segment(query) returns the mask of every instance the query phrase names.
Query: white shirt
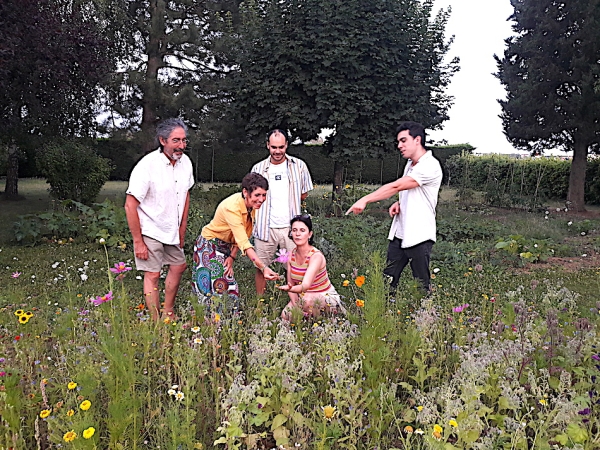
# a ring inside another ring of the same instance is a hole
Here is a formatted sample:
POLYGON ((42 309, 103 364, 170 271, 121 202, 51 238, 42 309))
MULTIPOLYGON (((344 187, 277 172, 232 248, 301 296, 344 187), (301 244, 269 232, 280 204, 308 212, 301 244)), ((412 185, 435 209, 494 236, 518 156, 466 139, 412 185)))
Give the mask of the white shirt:
POLYGON ((140 203, 137 210, 139 216, 142 235, 150 237, 168 245, 179 245, 180 241, 179 231, 188 191, 194 184, 192 164, 188 156, 184 154, 173 166, 170 161, 160 150, 156 150, 143 157, 137 164, 132 171, 126 193, 135 197, 140 203))
POLYGON ((435 219, 438 196, 443 174, 438 160, 434 158, 431 151, 427 151, 414 166, 410 159, 405 168, 403 176, 408 176, 414 179, 420 186, 399 192, 400 213, 394 217, 388 238, 391 241, 395 236, 402 240, 401 248, 408 248, 429 240, 436 241, 436 223, 435 219))
POLYGON ((270 203, 269 218, 270 228, 285 228, 289 227, 291 218, 289 204, 289 190, 290 188, 287 164, 283 163, 281 164, 271 164, 268 169, 269 190, 271 199, 270 203))

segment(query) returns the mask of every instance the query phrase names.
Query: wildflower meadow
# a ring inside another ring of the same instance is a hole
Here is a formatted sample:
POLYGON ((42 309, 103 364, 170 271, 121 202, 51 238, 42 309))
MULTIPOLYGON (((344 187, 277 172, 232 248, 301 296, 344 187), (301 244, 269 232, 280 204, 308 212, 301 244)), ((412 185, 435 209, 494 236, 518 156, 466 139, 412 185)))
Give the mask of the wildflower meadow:
MULTIPOLYGON (((34 240, 0 245, 0 449, 335 449, 395 450, 416 449, 600 449, 600 342, 597 331, 600 320, 600 216, 590 214, 577 216, 559 205, 531 212, 498 209, 463 203, 444 193, 438 212, 438 238, 432 258, 433 292, 426 298, 406 268, 398 290, 392 296, 382 275, 389 222, 386 202, 374 205, 359 217, 335 217, 328 193, 310 195, 304 207, 315 223, 315 246, 325 253, 330 276, 345 302, 347 314, 306 319, 296 314, 289 324, 279 318, 288 296, 270 283, 264 296, 254 294, 254 268, 241 257, 234 267, 243 298, 239 309, 230 309, 227 301, 208 312, 191 294, 189 270, 184 276, 176 304, 177 320, 151 321, 142 296, 141 274, 136 271, 119 200, 99 207, 108 225, 92 226, 100 215, 71 208, 60 215, 63 225, 48 232, 42 216, 35 219, 41 228, 34 240)), ((235 188, 226 186, 208 191, 194 189, 185 253, 190 258, 190 246, 220 200, 235 188)), ((346 185, 344 201, 350 204, 365 192, 365 187, 346 185)), ((283 275, 283 264, 274 260, 271 267, 283 275)), ((22 220, 17 228, 23 236, 28 225, 22 220)))

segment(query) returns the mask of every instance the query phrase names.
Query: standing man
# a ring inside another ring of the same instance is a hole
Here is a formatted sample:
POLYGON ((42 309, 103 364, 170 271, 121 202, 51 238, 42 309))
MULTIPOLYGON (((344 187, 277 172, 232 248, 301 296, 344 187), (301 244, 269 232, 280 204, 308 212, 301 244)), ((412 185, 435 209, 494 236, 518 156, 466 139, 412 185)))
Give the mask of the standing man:
POLYGON ((398 147, 403 157, 408 160, 402 178, 387 184, 358 200, 346 213, 360 214, 368 203, 381 201, 399 192, 399 201, 394 203, 389 209, 389 213, 393 220, 388 238, 390 241, 387 254, 387 265, 383 273, 391 278, 391 291, 395 292, 403 269, 410 262, 413 276, 420 281, 426 292, 430 292, 430 275, 429 266, 431 249, 436 239, 436 208, 442 177, 442 171, 438 160, 434 158, 432 152, 425 149, 425 130, 421 124, 411 121, 400 124, 396 131, 398 147))
MULTIPOLYGON (((258 257, 265 266, 270 264, 278 248, 291 252, 295 246, 289 236, 290 228, 290 220, 301 213, 301 203, 313 188, 311 177, 306 164, 300 159, 289 156, 286 152, 289 140, 286 132, 279 129, 274 129, 267 134, 266 144, 270 154, 268 158, 254 165, 251 172, 259 173, 267 179, 270 188, 267 192, 266 200, 261 208, 257 211, 256 222, 253 234, 255 241, 255 249, 258 257)), ((266 286, 266 282, 262 272, 257 270, 255 274, 256 292, 263 295, 266 286)))
POLYGON ((160 273, 163 265, 170 265, 165 282, 165 293, 163 318, 176 319, 174 312, 174 303, 182 275, 187 266, 183 250, 189 207, 189 191, 194 183, 192 165, 188 156, 183 153, 187 144, 187 127, 181 119, 171 118, 159 123, 156 129, 156 138, 160 148, 142 158, 134 168, 131 174, 125 205, 127 220, 133 239, 136 268, 144 272, 143 290, 147 306, 154 321, 158 321, 160 312, 159 281, 160 273))

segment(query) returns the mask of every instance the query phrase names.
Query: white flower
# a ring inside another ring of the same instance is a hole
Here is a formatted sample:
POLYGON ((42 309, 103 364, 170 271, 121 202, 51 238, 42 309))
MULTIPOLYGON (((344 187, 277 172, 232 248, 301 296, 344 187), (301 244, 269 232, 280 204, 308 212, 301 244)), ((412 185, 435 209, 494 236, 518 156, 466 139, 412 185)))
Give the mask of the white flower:
POLYGON ((55 269, 57 268, 60 263, 61 262, 56 262, 52 264, 52 268, 55 269))
POLYGON ((176 395, 176 391, 173 389, 169 389, 167 392, 168 394, 172 396, 176 395))
POLYGON ((200 331, 200 327, 196 326, 195 326, 191 328, 191 331, 194 333, 198 333, 200 331))
POLYGON ((103 245, 107 242, 106 241, 104 238, 100 238, 99 241, 100 244, 103 245))
POLYGON ((585 236, 586 234, 586 232, 581 232, 581 236, 585 236))
POLYGON ((571 226, 573 223, 574 222, 570 221, 566 224, 569 226, 571 226))
POLYGON ((137 280, 141 280, 143 278, 139 275, 137 276, 136 277, 137 280))
POLYGON ((433 271, 435 274, 439 273, 440 271, 440 269, 438 268, 434 268, 433 271))
POLYGON ((548 215, 549 213, 549 211, 545 211, 545 214, 548 215))
POLYGON ((176 385, 172 385, 171 389, 178 389, 179 387, 179 386, 175 384, 176 385))
POLYGON ((548 218, 548 216, 543 217, 547 220, 548 218))
POLYGON ((203 342, 201 338, 195 338, 194 341, 195 344, 202 344, 202 342, 203 342))
POLYGON ((587 254, 582 254, 582 257, 587 257, 587 254))
POLYGON ((84 266, 88 266, 89 265, 89 261, 84 261, 83 265, 84 263, 84 266))
POLYGON ((556 212, 560 212, 562 210, 560 208, 556 208, 556 212))
POLYGON ((185 397, 183 392, 179 391, 175 394, 175 399, 179 401, 182 401, 185 397))
POLYGON ((80 276, 81 280, 85 282, 88 278, 88 276, 84 273, 83 272, 80 276))
POLYGON ((565 208, 564 211, 567 212, 568 212, 568 208, 565 208))
POLYGON ((341 275, 340 273, 341 278, 346 278, 346 275, 342 273, 341 275))
POLYGON ((538 246, 538 244, 534 244, 534 247, 537 248, 538 246))

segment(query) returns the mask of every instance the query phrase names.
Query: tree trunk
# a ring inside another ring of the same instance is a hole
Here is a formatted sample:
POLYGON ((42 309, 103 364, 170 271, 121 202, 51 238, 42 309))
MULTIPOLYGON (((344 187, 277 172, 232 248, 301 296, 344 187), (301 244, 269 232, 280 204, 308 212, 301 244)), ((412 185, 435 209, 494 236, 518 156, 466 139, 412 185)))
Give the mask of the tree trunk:
POLYGON ((578 136, 574 136, 574 142, 573 157, 570 171, 567 201, 567 207, 572 210, 577 211, 585 211, 584 195, 585 193, 585 179, 587 162, 588 148, 587 140, 578 136))
POLYGON ((159 70, 163 65, 161 44, 164 38, 165 23, 164 25, 165 7, 164 0, 151 0, 149 5, 150 23, 150 29, 149 38, 146 49, 148 59, 143 90, 141 131, 142 129, 142 144, 141 153, 145 154, 155 149, 157 144, 154 138, 154 130, 158 117, 157 110, 160 86, 159 88, 158 76, 159 70))
POLYGON ((332 199, 334 215, 337 216, 341 216, 342 213, 341 208, 341 198, 343 191, 343 179, 344 165, 339 161, 335 159, 334 166, 334 173, 333 182, 332 199))
POLYGON ((13 143, 8 146, 8 157, 7 172, 5 188, 5 193, 4 197, 9 200, 16 200, 20 199, 18 192, 18 180, 19 158, 19 153, 18 148, 16 144, 13 143))

